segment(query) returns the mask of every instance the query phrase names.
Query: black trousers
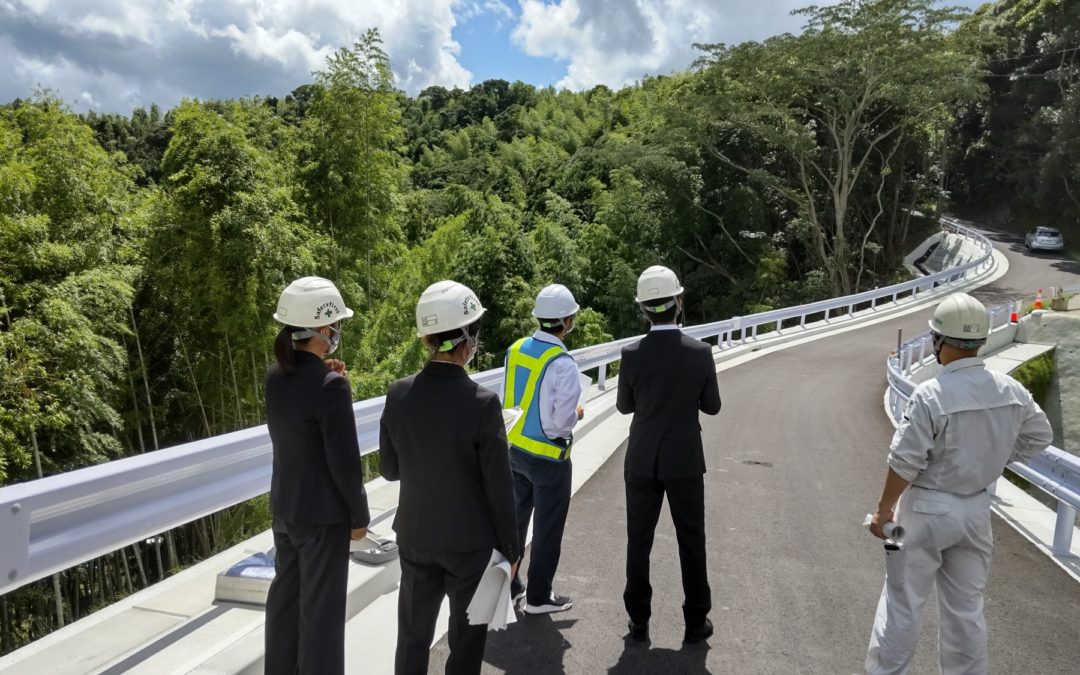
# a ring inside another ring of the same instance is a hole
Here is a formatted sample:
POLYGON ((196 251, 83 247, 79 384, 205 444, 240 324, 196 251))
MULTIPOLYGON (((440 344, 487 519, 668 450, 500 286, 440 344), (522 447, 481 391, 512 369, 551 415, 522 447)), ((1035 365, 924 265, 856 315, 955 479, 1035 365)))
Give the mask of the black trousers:
POLYGON ((273 526, 276 551, 275 567, 276 573, 269 590, 266 607, 265 642, 265 674, 331 675, 344 673, 344 649, 345 615, 349 557, 350 526, 346 523, 321 526, 305 526, 287 523, 276 519, 273 526))
POLYGON ((395 664, 395 675, 427 675, 430 651, 438 615, 444 596, 449 596, 450 603, 449 638, 450 653, 445 668, 446 675, 476 675, 481 671, 488 625, 469 625, 466 610, 492 555, 491 550, 464 553, 427 551, 403 547, 398 551, 401 568, 398 613, 398 631, 395 664))
MULTIPOLYGON (((527 601, 535 606, 549 601, 553 588, 553 581, 561 555, 561 546, 571 497, 572 481, 572 466, 569 460, 557 462, 531 457, 520 458, 512 464, 519 540, 524 544, 530 520, 533 524, 533 533, 527 577, 527 601)), ((522 588, 521 581, 515 576, 511 591, 516 595, 522 588)))
POLYGON ((655 532, 665 493, 676 531, 684 595, 683 614, 687 628, 697 628, 703 624, 711 607, 711 591, 707 580, 704 508, 704 477, 663 480, 625 473, 627 512, 627 553, 626 572, 627 580, 624 592, 624 603, 630 618, 636 623, 646 623, 651 615, 652 588, 649 579, 650 557, 655 532))

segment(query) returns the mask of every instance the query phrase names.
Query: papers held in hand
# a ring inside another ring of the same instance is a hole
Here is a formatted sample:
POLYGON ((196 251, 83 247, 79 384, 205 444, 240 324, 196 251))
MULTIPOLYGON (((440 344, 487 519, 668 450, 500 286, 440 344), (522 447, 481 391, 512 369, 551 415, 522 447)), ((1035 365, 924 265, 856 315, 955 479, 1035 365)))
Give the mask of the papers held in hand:
MULTIPOLYGON (((586 401, 592 382, 591 378, 583 374, 579 374, 579 381, 581 388, 581 393, 577 404, 583 407, 585 406, 586 401)), ((601 368, 606 368, 606 366, 601 366, 601 368)))
POLYGON ((518 407, 512 408, 503 408, 502 413, 504 422, 504 426, 507 432, 511 429, 518 420, 524 413, 522 409, 518 407))
POLYGON ((493 551, 491 558, 471 601, 467 609, 467 615, 470 625, 488 624, 489 630, 502 630, 509 624, 517 621, 511 598, 511 565, 499 551, 493 551))

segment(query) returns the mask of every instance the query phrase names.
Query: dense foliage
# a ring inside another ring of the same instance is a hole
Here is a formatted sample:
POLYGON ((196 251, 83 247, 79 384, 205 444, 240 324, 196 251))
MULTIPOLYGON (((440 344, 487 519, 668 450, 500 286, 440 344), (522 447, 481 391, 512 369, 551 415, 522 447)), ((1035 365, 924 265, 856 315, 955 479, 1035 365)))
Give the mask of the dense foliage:
MULTIPOLYGON (((275 327, 270 317, 279 291, 294 277, 315 273, 336 280, 357 316, 345 324, 343 351, 357 397, 380 395, 389 381, 418 369, 424 358, 413 325, 413 305, 425 285, 451 277, 474 288, 488 309, 476 368, 496 367, 509 343, 535 327, 529 311, 536 290, 554 281, 568 285, 584 308, 569 343, 574 348, 640 332, 644 325, 633 300, 635 276, 649 264, 675 268, 687 287, 687 321, 695 324, 896 282, 903 253, 925 230, 949 196, 1075 223, 1080 207, 1080 96, 1076 87, 1077 1, 1006 0, 970 18, 926 0, 845 0, 832 7, 804 9, 805 32, 737 46, 704 45, 693 69, 615 91, 602 86, 576 93, 492 79, 465 90, 431 87, 410 98, 396 90, 377 32, 334 54, 313 80, 284 97, 184 102, 173 110, 76 116, 51 92, 0 107, 0 453, 0 484, 20 481, 254 425, 263 421, 262 382, 275 327)), ((265 501, 259 499, 111 555, 0 598, 1 653, 267 526, 265 501)))
POLYGON ((1007 0, 983 7, 970 21, 992 38, 983 44, 989 96, 962 109, 950 138, 949 187, 959 207, 982 221, 1020 231, 1039 224, 1060 227, 1074 252, 1080 251, 1080 0, 1007 0))

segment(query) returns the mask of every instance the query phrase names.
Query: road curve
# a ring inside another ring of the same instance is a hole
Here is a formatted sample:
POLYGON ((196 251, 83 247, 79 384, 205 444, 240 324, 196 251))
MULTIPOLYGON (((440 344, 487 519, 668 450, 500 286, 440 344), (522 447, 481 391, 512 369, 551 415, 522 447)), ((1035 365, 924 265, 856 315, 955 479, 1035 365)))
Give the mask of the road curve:
MULTIPOLYGON (((884 357, 901 327, 907 337, 924 331, 931 309, 779 351, 721 373, 723 409, 717 418, 702 418, 707 455, 706 498, 710 575, 716 632, 709 645, 683 646, 679 571, 674 532, 665 506, 652 557, 653 605, 650 646, 629 642, 621 596, 624 577, 625 516, 621 449, 581 488, 572 501, 556 589, 575 598, 575 609, 559 615, 524 618, 504 632, 490 634, 483 672, 531 674, 658 673, 860 673, 874 610, 883 579, 882 546, 859 526, 863 515, 875 505, 885 473, 884 457, 892 429, 883 412, 884 357)), ((1080 586, 1010 527, 995 519, 996 550, 987 597, 992 673, 1075 673, 1080 663, 1080 586)), ((1026 254, 1017 238, 994 234, 995 244, 1009 259, 1009 274, 975 294, 989 304, 1021 298, 1032 299, 1039 288, 1080 282, 1080 263, 1026 254)), ((936 673, 936 614, 929 606, 914 673, 936 673)), ((445 637, 433 648, 430 673, 442 673, 447 652, 445 637)))

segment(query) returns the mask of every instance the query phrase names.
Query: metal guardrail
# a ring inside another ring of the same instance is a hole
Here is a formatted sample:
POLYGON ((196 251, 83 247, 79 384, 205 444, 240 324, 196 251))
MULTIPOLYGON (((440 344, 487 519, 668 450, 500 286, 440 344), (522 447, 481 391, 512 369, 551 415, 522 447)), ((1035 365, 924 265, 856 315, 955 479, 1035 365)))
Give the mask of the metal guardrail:
MULTIPOLYGON (((0 489, 0 594, 49 575, 267 492, 270 486, 272 448, 265 425, 0 489)), ((764 337, 805 330, 810 322, 848 320, 857 311, 896 305, 906 298, 916 301, 939 285, 947 286, 992 268, 992 245, 984 236, 949 219, 945 226, 981 247, 983 254, 976 259, 934 275, 858 294, 685 328, 685 333, 700 340, 715 339, 720 350, 764 337)), ((581 371, 598 369, 598 388, 606 390, 606 366, 620 359, 622 348, 638 340, 638 336, 572 351, 581 371)), ((379 397, 355 403, 356 426, 362 455, 377 450, 378 422, 386 397, 379 397)), ((501 390, 501 368, 475 374, 472 379, 497 392, 501 390)))
MULTIPOLYGON (((1080 505, 1080 458, 1052 446, 1025 463, 1013 462, 1008 464, 1007 468, 1058 501, 1054 538, 1050 549, 1057 555, 1070 555, 1074 525, 1080 505)), ((926 332, 905 343, 887 358, 888 403, 894 423, 898 421, 916 385, 910 378, 913 373, 934 361, 930 333, 926 332)), ((1018 302, 990 308, 991 333, 1009 328, 1011 314, 1020 310, 1018 302)))

